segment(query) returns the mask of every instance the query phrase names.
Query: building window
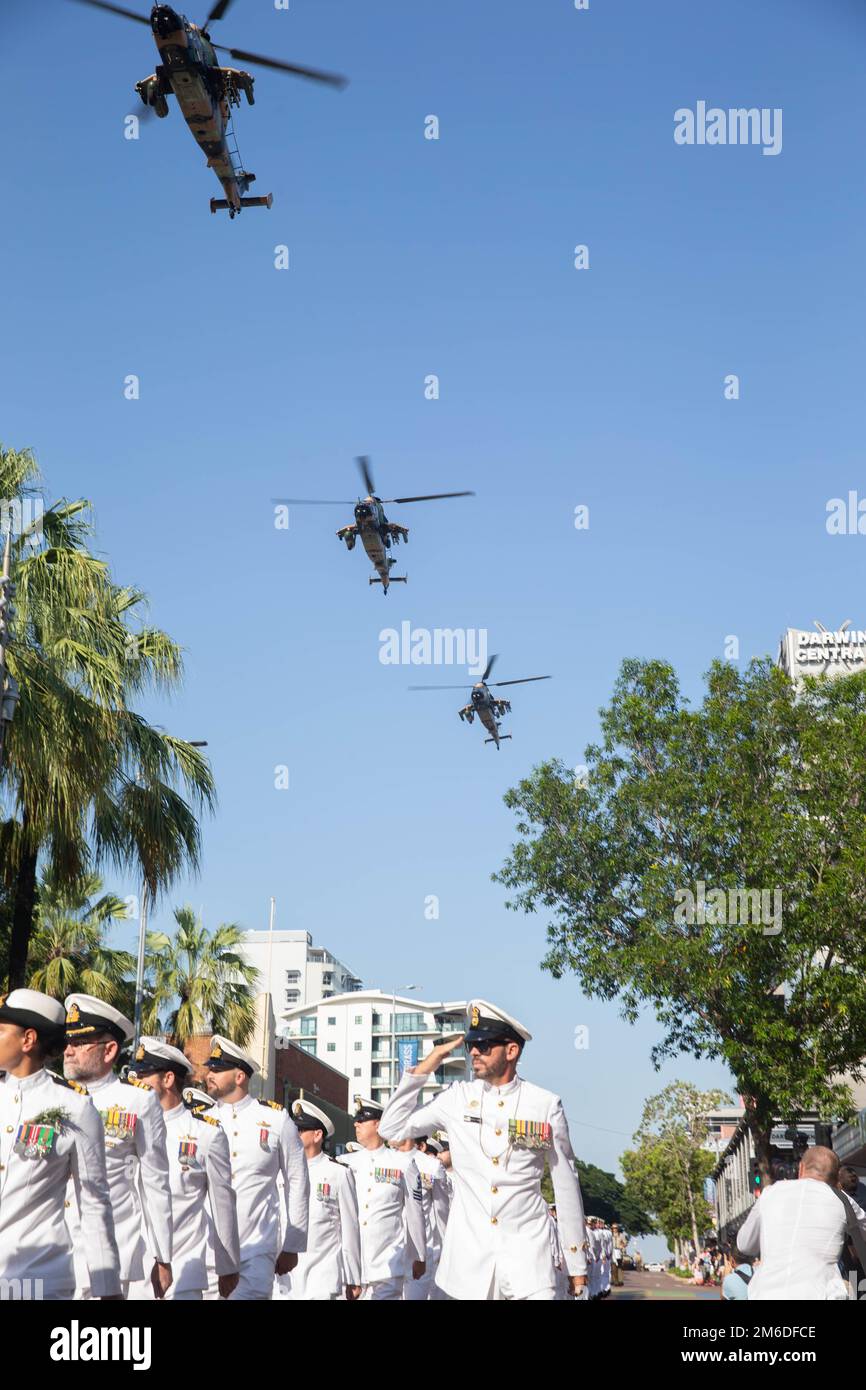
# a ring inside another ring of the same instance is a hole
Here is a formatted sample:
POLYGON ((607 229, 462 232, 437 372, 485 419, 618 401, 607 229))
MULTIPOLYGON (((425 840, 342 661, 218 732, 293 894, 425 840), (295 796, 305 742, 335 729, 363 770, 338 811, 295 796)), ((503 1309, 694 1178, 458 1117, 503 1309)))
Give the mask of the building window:
POLYGON ((301 1017, 300 1024, 300 1034, 303 1036, 315 1036, 317 1029, 317 1020, 315 1016, 301 1017))
POLYGON ((300 999, 300 991, 296 989, 285 989, 285 1001, 287 1005, 293 1005, 298 1003, 300 999))
POLYGON ((286 980, 286 984, 290 985, 299 983, 301 978, 301 973, 297 970, 288 970, 285 972, 286 980))
POLYGON ((381 1016, 378 1012, 373 1012, 372 1017, 372 1022, 373 1026, 379 1025, 381 1022, 381 1016))
POLYGON ((356 1078, 362 1076, 362 1068, 354 1068, 353 1074, 356 1078))
POLYGON ((333 972, 323 972, 322 979, 323 985, 331 986, 333 982, 333 972))
POLYGON ((328 1016, 327 1020, 328 1026, 336 1026, 336 1016, 328 1016))
POLYGON ((362 1025, 363 1021, 363 1015, 354 1015, 354 1021, 355 1025, 362 1025))
POLYGON ((354 1046, 354 1051, 362 1051, 364 1046, 363 1041, 355 1041, 354 1046))
POLYGON ((377 1063, 372 1065, 371 1072, 371 1077, 374 1079, 378 1079, 381 1075, 381 1065, 377 1063))
POLYGON ((302 1050, 311 1055, 315 1055, 316 1046, 315 1041, 302 1040, 298 1045, 302 1050))
POLYGON ((326 1046, 328 1052, 330 1053, 336 1051, 336 1043, 328 1042, 326 1046))
POLYGON ((425 1024, 424 1015, 418 1011, 414 1013, 397 1013, 394 1017, 394 1031, 398 1033, 410 1032, 425 1029, 425 1024))
POLYGON ((333 990, 324 990, 322 996, 325 1000, 333 997, 333 990))

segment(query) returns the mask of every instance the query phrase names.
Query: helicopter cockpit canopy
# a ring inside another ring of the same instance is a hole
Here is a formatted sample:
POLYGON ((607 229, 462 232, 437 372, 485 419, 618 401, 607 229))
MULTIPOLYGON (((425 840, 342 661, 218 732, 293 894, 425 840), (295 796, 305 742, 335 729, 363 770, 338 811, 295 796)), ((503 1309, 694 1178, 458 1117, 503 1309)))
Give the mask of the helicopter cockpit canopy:
POLYGON ((371 518, 375 515, 375 510, 373 504, 366 502, 359 502, 355 508, 355 515, 358 520, 366 520, 371 518))

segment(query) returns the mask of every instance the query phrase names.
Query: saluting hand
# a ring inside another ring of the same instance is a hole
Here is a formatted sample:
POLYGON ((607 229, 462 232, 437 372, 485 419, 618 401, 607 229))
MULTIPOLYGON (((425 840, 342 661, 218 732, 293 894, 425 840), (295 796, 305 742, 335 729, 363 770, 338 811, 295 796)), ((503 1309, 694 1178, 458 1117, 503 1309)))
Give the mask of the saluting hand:
POLYGON ((414 1067, 405 1069, 409 1073, 415 1075, 427 1075, 432 1073, 438 1068, 443 1058, 452 1052, 464 1042, 465 1034, 457 1034, 447 1042, 435 1046, 425 1058, 414 1067))

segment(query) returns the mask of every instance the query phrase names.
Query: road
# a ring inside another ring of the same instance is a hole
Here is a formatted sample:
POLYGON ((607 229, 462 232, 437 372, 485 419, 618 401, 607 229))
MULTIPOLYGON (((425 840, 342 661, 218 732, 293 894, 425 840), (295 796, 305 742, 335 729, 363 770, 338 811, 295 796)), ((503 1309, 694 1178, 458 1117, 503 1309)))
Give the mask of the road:
POLYGON ((713 1287, 703 1288, 665 1274, 657 1274, 624 1270, 623 1275, 623 1288, 611 1288, 610 1297, 602 1302, 646 1300, 667 1301, 690 1300, 719 1300, 719 1289, 713 1287))

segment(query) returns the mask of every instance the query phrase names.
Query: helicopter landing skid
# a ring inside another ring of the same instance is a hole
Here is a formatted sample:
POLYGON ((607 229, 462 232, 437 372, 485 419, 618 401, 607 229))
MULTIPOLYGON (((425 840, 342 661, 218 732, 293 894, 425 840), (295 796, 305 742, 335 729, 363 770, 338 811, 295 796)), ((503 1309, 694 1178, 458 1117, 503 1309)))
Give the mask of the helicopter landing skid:
POLYGON ((499 735, 498 741, 491 737, 485 738, 485 743, 490 743, 497 742, 497 744, 502 741, 506 739, 510 739, 513 737, 510 735, 499 735))
MULTIPOLYGON (((389 575, 388 580, 388 584, 401 582, 408 583, 408 576, 397 576, 389 575)), ((369 576, 368 581, 370 585, 383 583, 382 577, 376 576, 369 576)), ((385 592, 387 592, 387 586, 385 586, 385 592)))
MULTIPOLYGON (((242 197, 240 201, 241 207, 264 206, 270 208, 273 202, 273 193, 267 195, 242 197)), ((210 198, 210 210, 212 214, 221 209, 228 209, 233 217, 239 209, 234 208, 228 199, 210 198)))

